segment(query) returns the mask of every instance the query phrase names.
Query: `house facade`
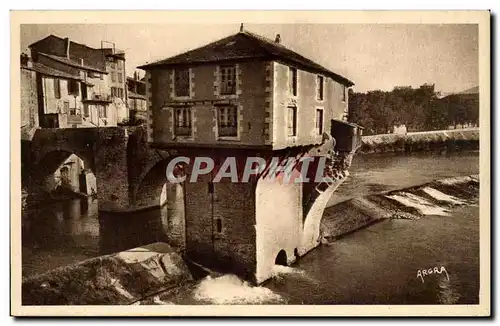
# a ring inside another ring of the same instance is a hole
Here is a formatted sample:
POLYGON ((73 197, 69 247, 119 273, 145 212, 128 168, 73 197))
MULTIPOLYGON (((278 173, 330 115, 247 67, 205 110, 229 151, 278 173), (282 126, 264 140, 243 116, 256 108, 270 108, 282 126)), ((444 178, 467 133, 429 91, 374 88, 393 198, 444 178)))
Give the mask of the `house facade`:
POLYGON ((148 106, 150 140, 154 146, 163 147, 182 145, 198 145, 203 146, 265 148, 277 150, 292 146, 300 146, 321 143, 322 133, 330 128, 330 119, 342 119, 347 109, 347 88, 353 85, 350 81, 287 49, 280 44, 248 32, 242 32, 190 53, 144 66, 150 100, 148 106), (262 44, 272 49, 267 51, 257 48, 262 44), (275 55, 272 51, 280 52, 275 55))
MULTIPOLYGON (((38 110, 39 126, 49 128, 71 128, 116 126, 118 122, 128 118, 128 113, 125 86, 125 58, 123 53, 117 53, 112 49, 95 49, 69 40, 52 35, 29 46, 28 62, 24 65, 23 69, 34 71, 36 75, 38 110)), ((22 89, 27 85, 21 85, 22 89)))
POLYGON ((129 112, 129 117, 131 122, 140 121, 146 121, 147 119, 146 87, 146 81, 139 79, 139 75, 136 71, 132 77, 127 77, 127 93, 129 112))
MULTIPOLYGON (((243 167, 247 157, 257 157, 326 156, 332 156, 334 141, 331 136, 347 111, 348 88, 353 85, 351 81, 284 47, 278 34, 274 41, 246 31, 240 32, 183 54, 139 67, 145 70, 148 118, 148 140, 153 148, 176 148, 183 156, 211 156, 217 168, 230 157, 235 157, 237 167, 243 167)), ((315 185, 306 186, 298 183, 267 182, 263 176, 246 182, 224 179, 213 182, 215 172, 199 176, 197 182, 183 182, 185 198, 186 256, 195 261, 229 270, 245 278, 259 283, 272 276, 274 264, 289 264, 319 244, 319 225, 326 202, 345 177, 343 169, 340 176, 318 196, 312 194, 315 185)), ((188 166, 187 175, 194 173, 188 166)))

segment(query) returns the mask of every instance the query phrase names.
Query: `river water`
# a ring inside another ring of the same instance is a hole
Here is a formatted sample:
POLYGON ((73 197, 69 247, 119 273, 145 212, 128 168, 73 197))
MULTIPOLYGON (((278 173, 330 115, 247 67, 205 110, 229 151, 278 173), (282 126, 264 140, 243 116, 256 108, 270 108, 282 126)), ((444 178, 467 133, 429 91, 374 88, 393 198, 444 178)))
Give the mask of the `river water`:
MULTIPOLYGON (((233 293, 240 293, 245 303, 341 304, 468 303, 477 303, 479 280, 479 206, 468 206, 455 209, 451 216, 427 216, 419 220, 386 220, 346 236, 327 245, 321 246, 300 259, 293 267, 279 267, 278 276, 260 287, 252 287, 231 275, 204 280, 196 290, 176 299, 176 303, 241 303, 234 297, 225 298, 220 289, 234 288, 233 293), (446 273, 417 277, 418 270, 445 267, 446 273)), ((169 203, 161 209, 123 216, 105 216, 97 211, 97 201, 76 199, 51 205, 22 217, 22 254, 23 276, 31 275, 81 260, 158 241, 166 241, 176 245, 182 236, 179 231, 184 229, 181 205, 178 200, 180 192, 168 193, 169 203)), ((399 156, 393 154, 361 155, 355 156, 348 180, 338 189, 330 204, 357 196, 421 184, 435 179, 479 173, 479 152, 462 153, 444 155, 424 154, 399 156)))

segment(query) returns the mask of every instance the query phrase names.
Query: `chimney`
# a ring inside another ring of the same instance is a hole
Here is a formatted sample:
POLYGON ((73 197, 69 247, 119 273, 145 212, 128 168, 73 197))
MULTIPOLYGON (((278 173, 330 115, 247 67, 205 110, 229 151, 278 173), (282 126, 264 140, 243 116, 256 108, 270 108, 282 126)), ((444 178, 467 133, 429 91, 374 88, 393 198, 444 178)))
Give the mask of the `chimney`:
POLYGON ((70 57, 70 46, 71 40, 70 42, 69 38, 65 38, 64 41, 65 49, 66 53, 66 57, 69 61, 70 57))
POLYGON ((277 34, 275 39, 275 43, 276 43, 280 44, 281 40, 280 34, 277 34))
POLYGON ((27 66, 29 61, 29 57, 26 53, 22 53, 21 56, 21 65, 23 66, 27 66))
POLYGON ((241 23, 240 28, 240 32, 243 32, 244 31, 244 27, 243 23, 241 23))

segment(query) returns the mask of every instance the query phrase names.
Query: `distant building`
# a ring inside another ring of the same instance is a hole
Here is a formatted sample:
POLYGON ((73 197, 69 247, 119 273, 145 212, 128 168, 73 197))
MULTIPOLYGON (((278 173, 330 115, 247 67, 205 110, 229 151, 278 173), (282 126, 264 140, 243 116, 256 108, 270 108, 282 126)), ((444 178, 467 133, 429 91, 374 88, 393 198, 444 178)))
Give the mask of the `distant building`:
MULTIPOLYGON (((31 72, 36 81, 36 86, 38 126, 48 128, 71 128, 116 126, 118 122, 128 118, 127 101, 125 87, 125 55, 111 48, 96 49, 65 39, 52 35, 34 43, 29 46, 29 53, 22 64, 22 70, 31 72)), ((30 87, 29 79, 25 78, 21 86, 22 94, 28 94, 30 87)))
POLYGON ((392 133, 397 134, 406 134, 407 132, 407 128, 405 124, 396 124, 393 126, 393 130, 392 133))
POLYGON ((146 121, 147 117, 146 89, 146 84, 145 80, 139 78, 139 74, 135 71, 133 77, 127 77, 127 92, 129 112, 129 116, 131 121, 137 121, 142 120, 146 121))

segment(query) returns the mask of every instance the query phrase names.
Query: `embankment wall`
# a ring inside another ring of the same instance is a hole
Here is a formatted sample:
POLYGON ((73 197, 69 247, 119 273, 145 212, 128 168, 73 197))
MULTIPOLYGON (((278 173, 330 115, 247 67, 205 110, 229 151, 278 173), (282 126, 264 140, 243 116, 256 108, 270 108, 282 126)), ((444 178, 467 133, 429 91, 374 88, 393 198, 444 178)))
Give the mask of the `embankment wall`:
POLYGON ((362 137, 362 144, 359 153, 373 153, 396 152, 403 153, 427 151, 442 151, 479 150, 479 128, 473 128, 471 129, 443 130, 437 131, 416 132, 404 134, 388 134, 365 136, 362 137))

